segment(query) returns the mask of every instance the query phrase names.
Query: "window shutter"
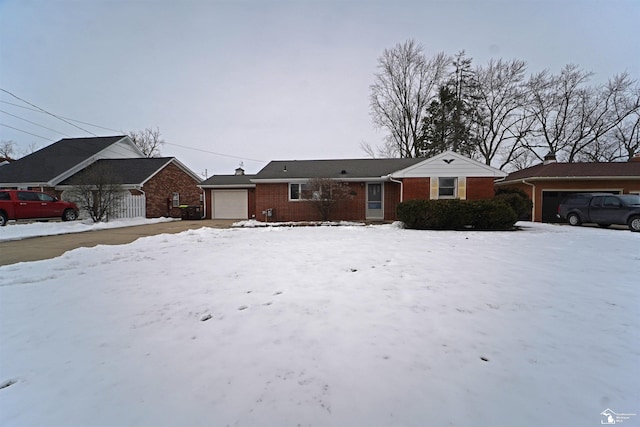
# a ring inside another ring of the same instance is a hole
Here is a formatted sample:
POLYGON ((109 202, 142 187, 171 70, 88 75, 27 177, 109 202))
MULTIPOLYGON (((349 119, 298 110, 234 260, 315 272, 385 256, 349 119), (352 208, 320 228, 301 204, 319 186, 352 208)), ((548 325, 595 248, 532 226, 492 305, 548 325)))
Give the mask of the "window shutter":
POLYGON ((430 177, 430 200, 434 200, 438 199, 438 177, 430 177))
POLYGON ((466 177, 458 177, 457 182, 458 180, 458 198, 462 200, 466 200, 466 177))

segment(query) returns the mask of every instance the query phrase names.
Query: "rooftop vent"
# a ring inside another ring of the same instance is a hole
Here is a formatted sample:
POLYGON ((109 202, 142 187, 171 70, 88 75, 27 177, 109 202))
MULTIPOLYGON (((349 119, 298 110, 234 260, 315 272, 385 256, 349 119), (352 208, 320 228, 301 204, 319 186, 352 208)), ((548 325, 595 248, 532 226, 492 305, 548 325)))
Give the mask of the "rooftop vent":
POLYGON ((239 167, 240 168, 235 169, 235 175, 237 176, 246 174, 245 173, 245 172, 243 168, 239 167))

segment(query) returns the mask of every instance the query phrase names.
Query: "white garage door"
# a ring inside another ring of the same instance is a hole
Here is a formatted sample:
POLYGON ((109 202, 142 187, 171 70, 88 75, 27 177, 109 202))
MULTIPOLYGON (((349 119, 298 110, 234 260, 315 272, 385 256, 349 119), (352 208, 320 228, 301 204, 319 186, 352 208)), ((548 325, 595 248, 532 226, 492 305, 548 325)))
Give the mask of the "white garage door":
POLYGON ((212 201, 212 210, 214 219, 248 219, 248 195, 247 190, 218 190, 213 192, 212 201))

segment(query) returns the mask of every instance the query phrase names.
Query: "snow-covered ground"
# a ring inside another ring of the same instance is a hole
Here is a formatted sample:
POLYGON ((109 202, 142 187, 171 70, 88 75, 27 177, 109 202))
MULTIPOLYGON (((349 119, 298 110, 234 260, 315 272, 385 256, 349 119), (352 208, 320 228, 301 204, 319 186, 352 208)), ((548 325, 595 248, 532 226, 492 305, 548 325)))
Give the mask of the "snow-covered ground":
MULTIPOLYGON (((56 259, 0 266, 0 426, 509 426, 597 426, 607 408, 619 413, 640 413, 640 280, 640 232, 522 223, 522 232, 441 232, 404 230, 394 226, 203 229, 143 238, 127 245, 75 249, 56 259)), ((624 425, 640 425, 640 415, 628 417, 624 425)))
POLYGON ((68 222, 61 222, 57 221, 47 222, 33 222, 29 223, 17 222, 10 222, 5 226, 0 228, 0 242, 5 241, 25 239, 31 237, 57 235, 125 227, 138 225, 151 224, 161 222, 174 221, 174 218, 160 218, 148 219, 142 218, 134 218, 114 220, 107 222, 94 223, 91 219, 68 222))

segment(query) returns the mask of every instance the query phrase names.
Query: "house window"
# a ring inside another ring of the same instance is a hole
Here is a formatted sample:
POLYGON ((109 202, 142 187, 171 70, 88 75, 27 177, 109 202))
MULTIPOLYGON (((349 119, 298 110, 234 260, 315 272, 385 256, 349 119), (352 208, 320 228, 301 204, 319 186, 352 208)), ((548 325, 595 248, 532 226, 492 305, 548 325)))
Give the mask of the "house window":
POLYGON ((305 200, 305 196, 308 192, 309 186, 305 183, 302 184, 298 183, 289 183, 289 200, 305 200))
POLYGON ((179 207, 180 205, 180 199, 179 194, 178 192, 174 192, 172 195, 172 207, 179 207))
POLYGON ((453 177, 442 177, 438 179, 438 199, 454 198, 458 197, 457 196, 457 178, 453 177))

